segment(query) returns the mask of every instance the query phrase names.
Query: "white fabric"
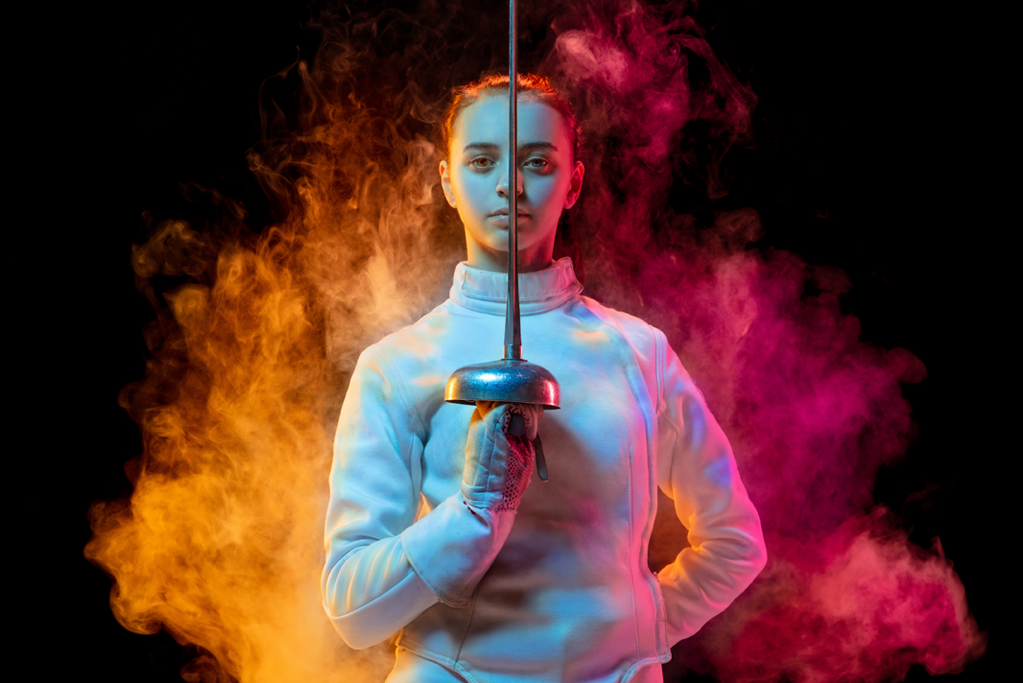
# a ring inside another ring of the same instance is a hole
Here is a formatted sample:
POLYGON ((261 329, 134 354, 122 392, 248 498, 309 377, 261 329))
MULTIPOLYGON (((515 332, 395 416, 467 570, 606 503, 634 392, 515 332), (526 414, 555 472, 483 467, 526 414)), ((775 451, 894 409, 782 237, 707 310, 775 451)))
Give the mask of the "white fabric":
POLYGON ((539 424, 551 481, 533 478, 517 510, 470 509, 461 492, 467 431, 473 408, 443 402, 444 386, 453 369, 500 357, 507 276, 458 265, 449 299, 419 321, 368 348, 360 358, 341 412, 330 479, 331 496, 326 523, 327 558, 322 587, 326 611, 345 641, 356 649, 376 644, 403 628, 397 646, 416 655, 399 661, 403 680, 434 680, 425 663, 418 679, 415 662, 431 661, 469 682, 661 680, 658 663, 670 659, 670 646, 695 632, 746 588, 767 561, 759 519, 739 477, 728 442, 663 334, 640 320, 606 308, 583 295, 568 258, 545 270, 520 275, 524 356, 553 372, 562 387, 562 410, 546 412, 539 424), (655 577, 648 569, 646 552, 657 505, 656 485, 672 498, 692 544, 655 577))
MULTIPOLYGON (((513 413, 519 415, 527 425, 534 422, 532 415, 542 415, 543 407, 478 401, 470 422, 465 450, 465 466, 463 475, 462 494, 466 504, 474 510, 488 508, 496 510, 516 510, 531 478, 534 463, 534 448, 527 435, 508 436, 506 432, 507 424, 513 413)), ((532 424, 532 437, 536 436, 536 425, 532 424)))

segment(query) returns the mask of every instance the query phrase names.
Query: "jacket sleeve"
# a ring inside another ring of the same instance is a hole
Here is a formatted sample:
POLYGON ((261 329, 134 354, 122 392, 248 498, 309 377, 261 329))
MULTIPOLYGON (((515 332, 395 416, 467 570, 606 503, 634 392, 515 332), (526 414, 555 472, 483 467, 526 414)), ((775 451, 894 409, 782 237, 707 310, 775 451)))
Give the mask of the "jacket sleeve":
POLYGON ((325 611, 349 647, 364 648, 384 641, 438 601, 454 606, 466 605, 480 577, 486 572, 511 529, 514 512, 469 509, 460 490, 417 521, 426 431, 386 351, 375 345, 360 356, 341 411, 330 475, 330 495, 325 528, 326 561, 320 584, 325 611))
POLYGON ((658 409, 658 485, 673 501, 678 518, 687 529, 690 547, 682 550, 673 563, 660 571, 658 577, 666 607, 668 642, 673 644, 696 633, 706 622, 722 611, 747 588, 766 563, 766 551, 759 517, 740 478, 730 446, 722 430, 708 409, 701 394, 662 335, 658 335, 661 384, 661 398, 658 409))

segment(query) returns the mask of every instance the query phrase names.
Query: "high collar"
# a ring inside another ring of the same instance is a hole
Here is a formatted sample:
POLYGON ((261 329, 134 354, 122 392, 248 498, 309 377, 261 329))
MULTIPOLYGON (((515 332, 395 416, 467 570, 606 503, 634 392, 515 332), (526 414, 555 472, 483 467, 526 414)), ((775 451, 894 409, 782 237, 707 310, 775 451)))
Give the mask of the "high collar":
MULTIPOLYGON (((518 273, 520 311, 522 315, 530 315, 553 310, 581 292, 583 287, 576 277, 571 259, 564 257, 545 269, 539 271, 518 273)), ((508 283, 507 273, 482 270, 468 266, 464 261, 456 267, 450 294, 451 301, 472 310, 494 315, 505 315, 508 283)))

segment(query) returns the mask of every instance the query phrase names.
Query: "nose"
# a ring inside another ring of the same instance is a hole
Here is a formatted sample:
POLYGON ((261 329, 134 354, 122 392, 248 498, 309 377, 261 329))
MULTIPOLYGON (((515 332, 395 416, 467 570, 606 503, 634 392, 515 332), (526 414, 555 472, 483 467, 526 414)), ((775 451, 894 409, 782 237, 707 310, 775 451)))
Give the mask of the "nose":
MULTIPOLYGON (((496 189, 499 196, 507 198, 508 194, 509 179, 507 173, 501 173, 498 179, 498 183, 496 189)), ((516 180, 517 188, 516 195, 521 197, 523 193, 523 179, 520 169, 516 169, 516 180)))

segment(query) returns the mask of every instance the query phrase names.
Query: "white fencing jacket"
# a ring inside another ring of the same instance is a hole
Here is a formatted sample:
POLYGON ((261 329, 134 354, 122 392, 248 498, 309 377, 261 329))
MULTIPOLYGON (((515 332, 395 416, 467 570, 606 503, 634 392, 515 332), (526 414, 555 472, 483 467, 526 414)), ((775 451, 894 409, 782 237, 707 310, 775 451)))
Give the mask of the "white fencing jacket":
POLYGON ((460 680, 487 682, 661 680, 659 663, 669 660, 671 644, 691 635, 738 596, 764 566, 766 555, 759 518, 741 481, 728 441, 662 333, 639 319, 604 307, 583 295, 569 258, 544 270, 520 274, 523 356, 553 372, 562 387, 562 409, 545 413, 539 425, 550 475, 546 484, 534 476, 517 511, 470 510, 460 492, 471 407, 443 402, 445 382, 461 366, 493 360, 501 355, 508 276, 458 265, 448 300, 414 324, 367 348, 359 359, 340 416, 331 475, 322 591, 327 613, 346 642, 357 649, 377 644, 401 630, 398 648, 416 655, 403 663, 407 680, 460 680), (656 485, 673 499, 679 519, 688 528, 690 546, 655 576, 647 567, 647 550, 657 506, 656 485))

